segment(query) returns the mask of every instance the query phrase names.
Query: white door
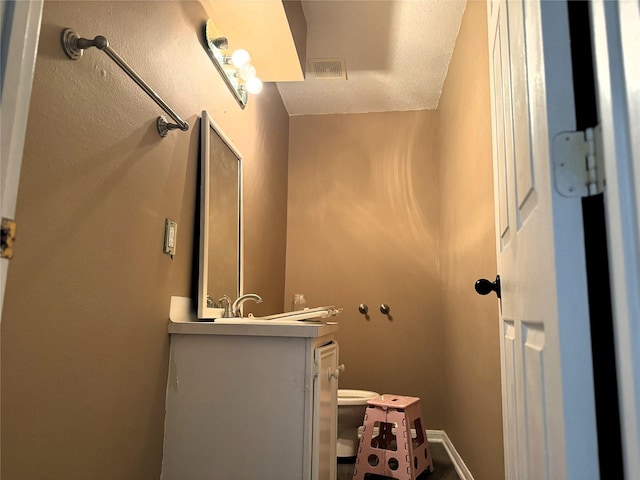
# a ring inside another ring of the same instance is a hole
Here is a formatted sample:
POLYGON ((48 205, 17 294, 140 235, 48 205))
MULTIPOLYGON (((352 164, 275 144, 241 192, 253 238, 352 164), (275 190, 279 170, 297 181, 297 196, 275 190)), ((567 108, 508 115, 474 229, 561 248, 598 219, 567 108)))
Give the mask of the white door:
POLYGON ((563 198, 554 189, 551 163, 552 139, 561 132, 575 130, 573 94, 567 7, 564 1, 518 1, 490 0, 488 4, 489 37, 491 72, 494 167, 498 269, 501 279, 500 321, 505 465, 507 479, 586 479, 599 477, 595 408, 581 204, 580 198, 563 198))
POLYGON ((605 193, 615 339, 624 469, 626 478, 640 478, 640 133, 640 2, 636 0, 625 0, 618 2, 596 0, 591 3, 599 116, 601 121, 607 187, 605 193))

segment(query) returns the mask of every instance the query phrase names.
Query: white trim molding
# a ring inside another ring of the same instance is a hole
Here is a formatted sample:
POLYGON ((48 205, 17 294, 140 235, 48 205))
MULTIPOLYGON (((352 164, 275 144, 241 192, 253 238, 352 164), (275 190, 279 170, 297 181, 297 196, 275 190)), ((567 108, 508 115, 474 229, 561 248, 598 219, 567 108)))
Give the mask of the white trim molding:
MULTIPOLYGON (((43 0, 23 1, 3 1, 0 6, 0 35, 4 49, 2 59, 0 106, 1 143, 0 150, 0 213, 3 218, 14 219, 17 196, 32 85, 36 59, 43 5, 43 0)), ((0 322, 9 260, 4 258, 0 262, 0 322)))
MULTIPOLYGON (((43 0, 19 1, 2 0, 0 4, 0 37, 2 46, 0 80, 0 133, 0 217, 14 219, 17 195, 33 78, 36 60, 43 6, 43 0)), ((0 261, 0 322, 1 322, 9 259, 3 257, 0 261)))
POLYGON ((444 447, 457 473, 461 480, 474 480, 471 473, 455 448, 444 430, 426 430, 428 443, 441 443, 444 447))

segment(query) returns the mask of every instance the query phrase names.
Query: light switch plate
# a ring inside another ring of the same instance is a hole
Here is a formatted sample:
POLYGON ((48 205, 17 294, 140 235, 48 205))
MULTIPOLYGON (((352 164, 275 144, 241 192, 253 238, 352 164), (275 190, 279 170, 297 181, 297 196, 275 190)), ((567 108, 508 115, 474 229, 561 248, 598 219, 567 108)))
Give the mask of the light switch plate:
POLYGON ((174 221, 166 217, 165 222, 165 228, 164 249, 164 253, 169 254, 172 258, 175 254, 176 243, 177 235, 177 222, 174 221))

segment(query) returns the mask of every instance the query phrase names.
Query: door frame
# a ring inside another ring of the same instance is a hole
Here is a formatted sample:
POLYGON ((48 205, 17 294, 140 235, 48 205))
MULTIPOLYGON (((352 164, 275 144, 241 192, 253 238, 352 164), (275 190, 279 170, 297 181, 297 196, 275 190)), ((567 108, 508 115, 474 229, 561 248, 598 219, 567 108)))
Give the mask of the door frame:
MULTIPOLYGON (((0 154, 0 212, 3 218, 14 219, 22 160, 31 92, 36 60, 43 6, 43 0, 2 0, 0 8, 0 22, 2 45, 2 76, 1 80, 2 90, 0 108, 1 112, 2 138, 0 154)), ((1 324, 5 288, 9 264, 9 260, 2 258, 0 262, 0 322, 1 324)))
MULTIPOLYGON (((0 7, 1 68, 0 123, 1 127, 0 166, 0 214, 2 218, 14 219, 15 215, 19 182, 32 86, 38 46, 43 6, 43 0, 22 1, 18 0, 2 0, 0 7)), ((5 290, 10 259, 0 258, 0 326, 1 324, 5 290)))
POLYGON ((590 2, 596 78, 596 93, 601 127, 606 179, 605 202, 609 251, 612 301, 623 459, 625 478, 640 478, 640 347, 640 138, 637 134, 640 128, 640 65, 636 58, 640 46, 640 2, 636 0, 617 1, 593 0, 590 2))

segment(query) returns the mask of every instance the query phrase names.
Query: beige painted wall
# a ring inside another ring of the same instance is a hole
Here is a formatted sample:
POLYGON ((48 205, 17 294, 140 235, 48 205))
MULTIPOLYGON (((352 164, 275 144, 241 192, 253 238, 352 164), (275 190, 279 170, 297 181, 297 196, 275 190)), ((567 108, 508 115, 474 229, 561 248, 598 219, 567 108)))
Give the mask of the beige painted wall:
POLYGON ((494 295, 483 297, 476 294, 473 285, 478 278, 494 279, 496 274, 492 176, 491 126, 487 43, 486 8, 485 2, 469 1, 467 6, 438 108, 438 139, 440 159, 439 182, 441 194, 439 232, 442 304, 443 350, 442 366, 446 380, 444 392, 447 399, 443 413, 445 429, 476 480, 496 480, 504 477, 501 414, 498 302, 494 295))
POLYGON ((289 301, 294 292, 305 292, 309 306, 336 305, 345 308, 339 319, 340 360, 347 368, 340 378, 339 388, 353 388, 420 396, 429 428, 442 428, 442 342, 437 235, 439 211, 438 168, 436 153, 436 112, 432 111, 400 112, 290 117, 288 224, 285 301, 289 301), (378 310, 382 302, 391 306, 391 320, 378 310), (359 303, 368 304, 370 320, 358 312, 359 303))
POLYGON ((197 2, 45 2, 17 208, 18 239, 8 278, 2 325, 2 479, 159 479, 161 464, 168 349, 167 327, 170 295, 190 296, 195 290, 193 249, 197 184, 200 111, 207 109, 244 155, 246 222, 246 291, 258 291, 264 296, 263 311, 273 312, 281 306, 284 291, 288 118, 275 85, 270 85, 243 110, 235 103, 202 47, 199 34, 207 15, 197 2), (106 35, 114 49, 192 126, 188 132, 173 132, 162 140, 155 131, 155 118, 163 112, 102 52, 90 48, 79 62, 68 60, 60 47, 60 31, 68 25, 84 36, 106 35), (178 221, 177 254, 173 260, 162 252, 165 216, 178 221))
POLYGON ((504 479, 500 381, 498 311, 495 297, 479 297, 472 288, 476 279, 496 277, 486 19, 484 2, 470 1, 466 11, 438 110, 428 111, 292 117, 290 121, 289 196, 285 301, 295 292, 306 292, 310 305, 336 304, 345 308, 340 320, 340 356, 347 369, 340 379, 340 388, 356 388, 421 396, 427 429, 445 429, 476 479, 504 479), (388 321, 378 310, 380 303, 390 304, 393 321, 388 321), (357 312, 358 303, 368 303, 371 317, 369 321, 357 312))
POLYGON ((245 305, 259 315, 287 307, 294 291, 306 292, 310 305, 333 304, 344 306, 340 330, 341 360, 348 366, 339 386, 418 395, 424 399, 426 428, 445 428, 477 480, 502 478, 497 310, 495 298, 476 296, 471 287, 476 278, 495 276, 493 231, 485 7, 470 1, 438 111, 288 118, 276 89, 271 84, 242 111, 233 100, 201 46, 199 36, 206 14, 196 2, 46 2, 18 202, 19 239, 9 274, 2 326, 2 474, 5 479, 157 479, 160 472, 168 343, 166 324, 170 296, 194 294, 194 214, 197 192, 198 114, 206 108, 245 156, 246 255, 245 290, 259 292, 266 302, 245 305), (67 25, 84 36, 105 35, 113 46, 192 127, 160 140, 154 128, 155 117, 161 113, 154 103, 102 53, 91 49, 77 63, 67 59, 60 48, 59 33, 67 25), (165 216, 178 221, 178 253, 173 261, 161 252, 165 216), (380 302, 391 305, 392 321, 378 312, 380 302), (368 321, 356 311, 359 302, 371 307, 368 321), (287 174, 290 179, 287 234, 287 174))

